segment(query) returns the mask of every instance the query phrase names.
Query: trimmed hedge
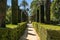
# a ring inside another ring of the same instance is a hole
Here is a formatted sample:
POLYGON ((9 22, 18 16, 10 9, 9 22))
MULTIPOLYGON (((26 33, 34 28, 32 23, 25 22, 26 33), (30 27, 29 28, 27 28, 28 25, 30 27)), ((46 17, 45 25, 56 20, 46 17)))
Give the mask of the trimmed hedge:
POLYGON ((60 26, 52 25, 45 24, 33 22, 34 23, 32 23, 36 31, 40 37, 41 40, 60 40, 60 26))
POLYGON ((6 25, 6 28, 0 28, 0 40, 19 40, 19 39, 22 35, 24 32, 26 28, 26 23, 24 22, 22 23, 18 23, 18 25, 10 25, 12 24, 6 25))

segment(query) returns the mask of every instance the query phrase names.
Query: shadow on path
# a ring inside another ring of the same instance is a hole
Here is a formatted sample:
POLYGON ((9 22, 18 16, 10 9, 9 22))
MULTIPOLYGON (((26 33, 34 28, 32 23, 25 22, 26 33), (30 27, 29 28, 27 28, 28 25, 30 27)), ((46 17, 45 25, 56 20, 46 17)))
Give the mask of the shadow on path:
POLYGON ((19 39, 22 40, 35 40, 31 38, 34 37, 32 38, 36 37, 36 35, 33 29, 32 24, 27 24, 27 27, 24 33, 24 35, 19 39))
POLYGON ((28 33, 29 35, 36 36, 36 34, 28 33))
POLYGON ((23 36, 19 39, 22 40, 29 40, 27 39, 26 39, 28 35, 28 30, 27 27, 24 33, 24 35, 21 35, 23 36))

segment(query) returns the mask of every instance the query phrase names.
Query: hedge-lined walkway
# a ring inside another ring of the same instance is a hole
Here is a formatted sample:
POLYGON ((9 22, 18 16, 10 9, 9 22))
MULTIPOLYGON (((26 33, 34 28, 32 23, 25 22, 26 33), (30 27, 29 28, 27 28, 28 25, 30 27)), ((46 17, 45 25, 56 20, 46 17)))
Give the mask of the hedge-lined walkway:
POLYGON ((24 35, 19 39, 21 40, 39 40, 39 38, 37 34, 32 25, 33 24, 27 24, 28 27, 27 28, 25 31, 24 35))

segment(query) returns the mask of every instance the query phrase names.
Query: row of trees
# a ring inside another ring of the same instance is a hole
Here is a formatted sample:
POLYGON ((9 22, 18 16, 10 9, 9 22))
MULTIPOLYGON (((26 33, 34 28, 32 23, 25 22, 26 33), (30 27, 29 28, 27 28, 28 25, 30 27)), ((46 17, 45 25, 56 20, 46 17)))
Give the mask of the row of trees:
MULTIPOLYGON (((12 4, 11 11, 12 9, 11 14, 11 18, 12 24, 15 24, 20 23, 21 17, 20 19, 21 15, 21 11, 23 12, 22 14, 22 18, 23 16, 25 20, 26 18, 25 22, 27 19, 27 13, 25 9, 24 11, 20 9, 19 10, 18 4, 18 0, 12 0, 12 4)), ((5 21, 6 15, 6 10, 7 4, 7 0, 1 0, 0 3, 1 7, 0 5, 0 27, 5 27, 6 21, 5 23, 6 19, 5 21)), ((21 4, 25 7, 26 7, 26 3, 25 5, 26 1, 24 0, 23 0, 21 4), (24 2, 23 3, 23 1, 24 1, 24 2)), ((9 16, 10 16, 10 15, 9 14, 9 16)))
POLYGON ((51 20, 55 21, 58 21, 60 24, 60 0, 54 0, 51 5, 51 20), (53 20, 53 19, 54 19, 55 20, 53 20))
POLYGON ((34 9, 33 14, 36 9, 36 12, 34 13, 38 16, 36 17, 40 17, 37 19, 39 23, 39 21, 43 23, 45 22, 44 17, 44 12, 46 9, 46 23, 50 23, 50 0, 44 0, 46 1, 42 0, 40 0, 36 1, 38 0, 33 0, 31 4, 31 9, 33 9, 33 11, 34 9), (43 9, 46 8, 45 10, 43 9), (36 13, 41 13, 39 14, 36 13), (39 12, 39 10, 40 10, 40 11, 39 12))
POLYGON ((38 0, 33 0, 31 4, 31 7, 32 11, 31 11, 33 16, 34 14, 36 17, 35 21, 43 23, 49 23, 47 24, 51 23, 52 18, 54 21, 56 19, 53 19, 53 17, 54 17, 59 20, 60 19, 60 15, 59 12, 60 14, 59 10, 60 6, 59 5, 60 1, 58 0, 52 0, 54 1, 48 0, 40 0, 36 1, 38 0))

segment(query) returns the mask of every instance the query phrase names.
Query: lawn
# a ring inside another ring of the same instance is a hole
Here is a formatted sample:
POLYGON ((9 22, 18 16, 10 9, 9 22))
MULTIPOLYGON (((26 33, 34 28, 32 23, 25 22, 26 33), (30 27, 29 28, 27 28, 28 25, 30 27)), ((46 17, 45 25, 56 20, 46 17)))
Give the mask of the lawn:
POLYGON ((8 28, 12 28, 13 29, 17 27, 17 25, 9 24, 7 24, 6 27, 8 28))
POLYGON ((38 24, 46 29, 55 30, 60 30, 60 26, 56 25, 52 25, 40 23, 38 24))

